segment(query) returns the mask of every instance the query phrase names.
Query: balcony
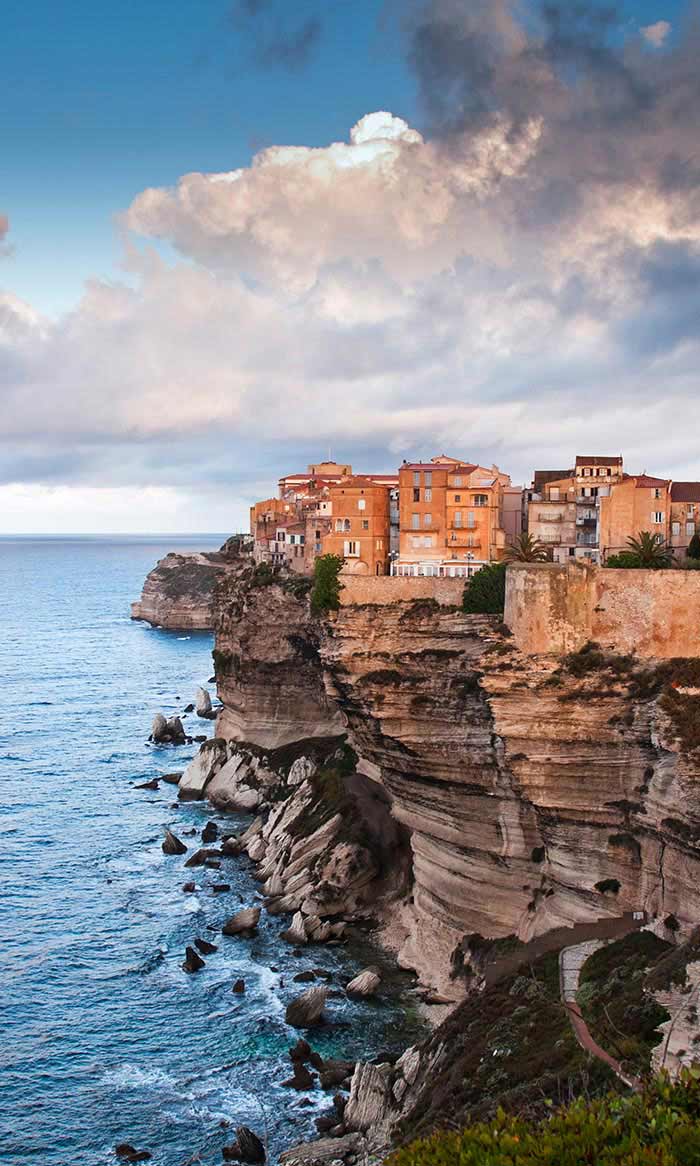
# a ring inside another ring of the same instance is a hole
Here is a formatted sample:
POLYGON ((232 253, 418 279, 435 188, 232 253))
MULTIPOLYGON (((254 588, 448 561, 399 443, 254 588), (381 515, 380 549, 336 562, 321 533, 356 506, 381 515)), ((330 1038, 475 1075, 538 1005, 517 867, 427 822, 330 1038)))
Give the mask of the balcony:
POLYGON ((539 522, 550 523, 561 523, 565 521, 565 517, 563 513, 550 514, 545 512, 532 517, 534 518, 531 520, 535 523, 539 522))
POLYGON ((591 527, 595 527, 597 524, 597 516, 583 515, 585 516, 577 516, 576 521, 576 526, 591 527))
POLYGON ((593 547, 597 547, 597 539, 595 534, 581 533, 577 533, 577 537, 576 541, 578 546, 593 547))

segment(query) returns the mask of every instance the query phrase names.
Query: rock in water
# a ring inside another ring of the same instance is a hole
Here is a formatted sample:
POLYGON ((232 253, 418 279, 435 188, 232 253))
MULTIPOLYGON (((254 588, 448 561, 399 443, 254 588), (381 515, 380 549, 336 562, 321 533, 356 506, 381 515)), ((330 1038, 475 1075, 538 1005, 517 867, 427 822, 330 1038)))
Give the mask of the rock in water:
POLYGON ((198 753, 186 768, 179 783, 178 798, 185 800, 200 799, 204 797, 206 786, 227 760, 227 749, 226 742, 219 738, 214 738, 203 743, 198 753))
POLYGON ((346 991, 349 995, 364 998, 372 996, 376 993, 381 983, 381 977, 374 969, 366 969, 361 972, 348 983, 346 987, 346 991))
POLYGON ((167 720, 167 726, 168 740, 173 743, 185 743, 187 738, 181 721, 179 716, 173 716, 167 720))
POLYGON ((138 1151, 130 1143, 121 1143, 115 1147, 115 1155, 119 1158, 129 1163, 138 1163, 147 1161, 151 1159, 151 1154, 147 1151, 138 1151))
POLYGON ((306 1091, 313 1088, 316 1078, 300 1061, 293 1062, 293 1076, 282 1082, 282 1086, 294 1089, 298 1091, 306 1091))
POLYGON ((154 743, 160 743, 167 740, 168 723, 166 717, 161 713, 157 713, 153 719, 151 733, 151 738, 154 743))
POLYGON ((245 994, 245 982, 242 978, 235 981, 232 987, 232 992, 236 994, 245 994))
POLYGON ((281 938, 287 942, 297 946, 302 945, 307 943, 307 937, 304 917, 301 911, 297 911, 294 915, 289 928, 281 933, 281 938))
POLYGON ((201 718, 211 719, 212 715, 212 708, 211 699, 208 691, 201 687, 198 687, 195 702, 195 711, 197 716, 201 718))
POLYGON ((226 922, 222 930, 223 934, 227 936, 239 936, 248 937, 255 933, 261 914, 261 909, 257 907, 253 908, 246 908, 240 911, 234 916, 226 922))
POLYGON ((207 844, 216 841, 218 834, 218 826, 213 822, 208 822, 202 831, 202 835, 201 835, 203 843, 207 844))
POLYGON ((188 945, 186 948, 185 959, 181 966, 184 971, 188 973, 193 973, 198 971, 205 967, 205 961, 202 959, 194 948, 188 945))
POLYGON ((203 955, 212 954, 218 950, 217 946, 209 942, 198 937, 194 941, 195 946, 203 955))
POLYGON ((158 790, 159 784, 158 779, 154 778, 151 780, 134 786, 135 789, 144 790, 158 790))
POLYGON ((187 861, 184 865, 187 867, 195 867, 204 865, 212 860, 217 860, 221 855, 221 851, 214 849, 203 848, 196 851, 187 861))
POLYGON ((165 855, 181 855, 187 852, 187 846, 173 833, 166 828, 165 838, 162 844, 162 850, 165 855))
POLYGON ((308 1028, 320 1024, 328 993, 325 987, 316 986, 311 988, 291 1002, 287 1007, 285 1015, 286 1023, 297 1028, 308 1028))
POLYGON ((182 777, 182 771, 180 771, 161 775, 161 780, 169 784, 177 785, 182 777))
POLYGON ((223 1149, 224 1160, 236 1160, 256 1166, 262 1166, 266 1160, 266 1152, 263 1144, 256 1134, 247 1127, 241 1126, 236 1129, 236 1141, 230 1146, 223 1149))

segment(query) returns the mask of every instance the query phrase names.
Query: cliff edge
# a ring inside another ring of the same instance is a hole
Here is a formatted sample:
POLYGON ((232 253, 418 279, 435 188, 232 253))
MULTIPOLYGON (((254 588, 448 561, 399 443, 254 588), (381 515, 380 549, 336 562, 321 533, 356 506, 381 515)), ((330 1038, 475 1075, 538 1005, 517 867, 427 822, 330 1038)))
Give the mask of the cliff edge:
POLYGON ((229 575, 240 576, 248 557, 226 552, 226 543, 221 551, 215 552, 170 553, 160 560, 146 578, 140 599, 131 604, 131 618, 170 630, 213 630, 215 621, 214 610, 214 594, 218 583, 229 575))

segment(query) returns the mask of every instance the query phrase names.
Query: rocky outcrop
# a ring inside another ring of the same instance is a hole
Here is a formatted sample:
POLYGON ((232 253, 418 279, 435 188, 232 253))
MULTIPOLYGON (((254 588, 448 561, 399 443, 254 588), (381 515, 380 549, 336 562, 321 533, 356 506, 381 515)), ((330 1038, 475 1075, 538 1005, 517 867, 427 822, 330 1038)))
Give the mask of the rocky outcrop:
POLYGON ((343 713, 326 693, 319 653, 320 627, 310 617, 308 601, 303 594, 305 580, 297 578, 268 581, 264 575, 265 583, 258 586, 255 577, 244 586, 232 579, 223 584, 219 593, 215 664, 218 694, 225 707, 217 722, 217 733, 229 739, 252 743, 267 750, 309 738, 336 736, 344 731, 343 713))
POLYGON ((328 988, 317 986, 309 989, 287 1005, 285 1016, 286 1023, 293 1027, 304 1029, 312 1027, 321 1023, 328 993, 328 988))
POLYGON ((216 585, 228 576, 239 577, 249 567, 250 561, 248 556, 219 552, 171 553, 157 563, 144 582, 141 599, 131 604, 131 618, 172 630, 211 630, 214 626, 213 602, 216 585))

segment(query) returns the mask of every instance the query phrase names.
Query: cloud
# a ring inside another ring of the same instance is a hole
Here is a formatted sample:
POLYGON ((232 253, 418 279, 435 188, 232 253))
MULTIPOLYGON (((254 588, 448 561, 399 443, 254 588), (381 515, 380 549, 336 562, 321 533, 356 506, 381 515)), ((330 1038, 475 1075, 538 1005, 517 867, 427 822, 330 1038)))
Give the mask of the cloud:
MULTIPOLYGON (((429 124, 420 131, 388 110, 368 113, 339 141, 323 146, 274 146, 257 154, 248 167, 217 174, 188 173, 173 187, 143 190, 122 215, 131 285, 93 280, 73 312, 50 322, 8 293, 0 297, 0 482, 73 483, 79 489, 219 490, 233 501, 267 493, 283 469, 296 469, 328 449, 362 468, 392 468, 405 456, 428 456, 442 448, 501 465, 522 481, 538 466, 568 464, 577 451, 625 452, 629 467, 700 477, 686 438, 700 423, 698 311, 700 307, 700 191, 695 148, 700 89, 692 28, 659 55, 645 49, 637 35, 622 42, 610 17, 579 6, 549 4, 527 28, 506 0, 475 8, 453 0, 435 0, 416 11, 407 33, 429 124), (177 256, 166 263, 150 244, 166 240, 177 256)), ((261 0, 247 0, 251 13, 268 10, 261 0)))
POLYGON ((671 25, 668 21, 660 20, 655 23, 641 28, 641 33, 645 40, 655 48, 661 48, 665 43, 671 30, 671 25))
POLYGON ((234 27, 249 44, 254 62, 258 67, 267 68, 282 67, 294 72, 308 64, 322 37, 323 25, 317 13, 301 19, 289 18, 287 7, 280 9, 270 0, 238 0, 231 14, 234 27))

